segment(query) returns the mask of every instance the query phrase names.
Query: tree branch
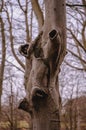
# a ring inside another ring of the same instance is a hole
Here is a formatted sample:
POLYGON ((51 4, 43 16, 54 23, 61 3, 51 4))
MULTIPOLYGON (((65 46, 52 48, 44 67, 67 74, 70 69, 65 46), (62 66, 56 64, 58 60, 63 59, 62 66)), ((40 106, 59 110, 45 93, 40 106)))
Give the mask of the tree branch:
POLYGON ((25 13, 25 11, 22 6, 20 2, 20 0, 17 0, 20 7, 23 12, 25 13))
POLYGON ((82 4, 83 5, 79 4, 70 4, 66 3, 66 6, 73 7, 77 6, 80 7, 86 7, 86 5, 82 4))
POLYGON ((40 31, 44 23, 44 20, 43 13, 39 5, 38 0, 31 0, 32 7, 36 16, 37 20, 38 20, 39 30, 40 31))
POLYGON ((2 0, 2 2, 0 4, 0 13, 1 13, 4 5, 4 1, 2 0))
POLYGON ((73 52, 68 49, 67 48, 68 52, 69 52, 76 57, 81 61, 86 64, 86 61, 73 52))
POLYGON ((24 69, 23 71, 22 69, 11 62, 7 60, 5 61, 8 62, 10 65, 11 63, 12 68, 14 65, 15 68, 23 73, 24 73, 24 69))
POLYGON ((7 15, 9 26, 10 39, 11 44, 11 48, 13 55, 18 63, 20 64, 23 69, 25 69, 25 66, 17 56, 14 49, 13 40, 12 27, 12 23, 11 23, 9 14, 7 10, 5 10, 7 15))
POLYGON ((71 34, 72 36, 81 48, 86 52, 86 49, 85 48, 75 36, 71 30, 67 28, 67 29, 71 34))
POLYGON ((80 68, 77 67, 72 65, 65 60, 64 61, 65 63, 72 68, 83 71, 85 70, 86 72, 86 69, 80 68))

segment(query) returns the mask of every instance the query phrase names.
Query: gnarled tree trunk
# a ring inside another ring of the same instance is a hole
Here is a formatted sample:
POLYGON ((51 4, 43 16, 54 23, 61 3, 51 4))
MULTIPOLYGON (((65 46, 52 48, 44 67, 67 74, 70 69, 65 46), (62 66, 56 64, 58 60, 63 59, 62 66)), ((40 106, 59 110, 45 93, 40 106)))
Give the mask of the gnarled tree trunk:
POLYGON ((30 74, 28 78, 28 83, 26 89, 27 94, 27 98, 23 100, 20 104, 19 108, 25 110, 31 114, 33 125, 33 130, 60 130, 60 117, 59 115, 61 100, 59 92, 59 84, 58 77, 60 69, 60 66, 63 60, 66 53, 66 32, 65 30, 66 26, 65 13, 66 15, 65 8, 65 0, 45 0, 45 20, 44 25, 41 32, 32 44, 28 45, 29 44, 20 47, 20 52, 29 59, 31 60, 32 58, 30 74))

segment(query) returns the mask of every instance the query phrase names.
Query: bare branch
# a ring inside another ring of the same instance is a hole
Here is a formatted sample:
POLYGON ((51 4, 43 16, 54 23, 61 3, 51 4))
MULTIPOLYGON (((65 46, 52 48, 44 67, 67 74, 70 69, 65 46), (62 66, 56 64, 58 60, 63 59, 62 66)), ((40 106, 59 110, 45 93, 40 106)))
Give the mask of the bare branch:
POLYGON ((70 4, 66 3, 66 6, 73 7, 77 6, 80 7, 86 7, 86 5, 82 4, 84 5, 78 4, 70 4))
POLYGON ((68 51, 69 52, 76 57, 81 61, 86 64, 86 61, 73 52, 71 50, 67 49, 68 51))
POLYGON ((72 65, 65 60, 64 61, 65 63, 72 68, 82 71, 84 71, 85 70, 86 72, 86 69, 80 68, 77 67, 72 65))
POLYGON ((4 1, 2 0, 2 1, 0 5, 0 13, 1 13, 4 5, 4 1))
POLYGON ((14 49, 13 39, 12 28, 12 23, 11 23, 9 14, 7 10, 5 10, 7 15, 9 26, 10 39, 11 47, 12 52, 16 60, 21 66, 24 70, 25 68, 25 67, 23 63, 21 61, 17 56, 14 49))
POLYGON ((25 13, 25 11, 22 6, 20 2, 20 0, 17 0, 20 7, 23 12, 25 13))
POLYGON ((24 69, 23 71, 22 69, 11 62, 7 60, 5 61, 10 64, 11 64, 12 68, 14 65, 15 68, 23 73, 24 73, 24 69))
MULTIPOLYGON (((86 5, 86 0, 82 0, 83 5, 86 5)), ((86 7, 84 7, 84 10, 86 16, 86 7)))
POLYGON ((84 48, 86 48, 86 40, 85 35, 86 37, 85 33, 86 25, 86 21, 83 22, 82 33, 82 37, 84 48))
POLYGON ((43 13, 39 5, 38 0, 31 0, 32 6, 37 19, 38 20, 39 30, 40 31, 44 23, 44 20, 43 13))
POLYGON ((76 37, 71 30, 67 28, 68 32, 69 30, 71 34, 80 47, 86 52, 86 49, 85 48, 76 37))

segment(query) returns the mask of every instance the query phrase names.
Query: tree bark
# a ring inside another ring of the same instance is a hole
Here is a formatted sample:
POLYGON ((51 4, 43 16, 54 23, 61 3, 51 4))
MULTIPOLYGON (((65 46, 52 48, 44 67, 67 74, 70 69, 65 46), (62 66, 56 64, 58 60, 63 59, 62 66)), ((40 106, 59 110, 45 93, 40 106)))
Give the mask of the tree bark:
POLYGON ((44 23, 44 20, 42 11, 38 3, 38 0, 33 1, 35 0, 31 0, 32 7, 36 16, 38 23, 38 28, 39 26, 38 30, 40 31, 44 23))
MULTIPOLYGON (((58 75, 61 63, 62 63, 66 50, 66 29, 65 31, 66 24, 66 20, 65 13, 66 15, 65 8, 65 1, 61 0, 62 1, 56 0, 45 0, 45 19, 43 31, 42 42, 42 47, 43 45, 44 49, 47 47, 45 47, 49 39, 49 34, 51 31, 51 30, 55 29, 60 37, 61 42, 60 45, 62 47, 58 49, 61 49, 59 53, 60 53, 58 58, 57 59, 58 62, 56 68, 55 73, 52 77, 52 73, 51 71, 50 78, 50 83, 48 84, 49 88, 49 92, 48 97, 43 103, 42 108, 40 105, 40 111, 36 112, 37 111, 34 111, 33 124, 33 130, 59 130, 60 128, 60 105, 60 100, 58 79, 58 75)), ((49 63, 54 67, 55 67, 55 64, 49 63)), ((54 39, 51 44, 55 44, 54 39)), ((44 50, 44 56, 46 52, 44 50)), ((52 62, 51 60, 50 58, 50 62, 52 62)), ((49 45, 50 47, 50 42, 49 45)), ((57 40, 58 42, 58 39, 57 40)), ((47 49, 46 50, 47 52, 47 49)), ((58 52, 57 53, 58 55, 58 52)), ((49 54, 50 56, 50 53, 49 54)))
POLYGON ((1 111, 1 99, 3 86, 3 81, 4 73, 5 65, 6 51, 6 47, 5 34, 4 23, 2 17, 0 17, 0 23, 1 31, 2 43, 1 42, 2 46, 2 59, 0 65, 0 113, 1 111))
POLYGON ((26 53, 26 47, 27 45, 21 46, 20 51, 24 56, 25 53, 25 55, 28 59, 32 59, 31 62, 31 70, 28 79, 28 83, 26 87, 27 97, 27 99, 25 99, 20 103, 19 108, 20 108, 30 113, 32 118, 33 126, 33 130, 60 130, 60 110, 61 100, 59 92, 59 82, 58 77, 60 70, 60 66, 63 60, 66 53, 66 21, 65 14, 66 16, 65 7, 65 0, 45 0, 45 20, 44 25, 42 31, 35 40, 32 44, 28 45, 27 51, 26 53))

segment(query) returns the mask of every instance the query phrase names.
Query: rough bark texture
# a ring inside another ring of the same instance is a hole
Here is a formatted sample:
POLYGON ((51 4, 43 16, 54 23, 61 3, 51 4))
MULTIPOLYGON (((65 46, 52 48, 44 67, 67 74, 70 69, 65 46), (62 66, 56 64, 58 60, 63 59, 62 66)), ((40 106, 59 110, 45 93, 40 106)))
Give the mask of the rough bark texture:
POLYGON ((60 105, 61 101, 59 91, 59 86, 58 75, 60 70, 60 66, 63 60, 66 53, 66 34, 65 27, 66 29, 65 10, 65 0, 45 0, 45 21, 44 26, 42 31, 35 40, 32 44, 28 45, 29 44, 20 47, 20 52, 29 59, 31 60, 31 64, 32 64, 28 79, 28 83, 26 87, 27 97, 20 103, 19 108, 24 110, 30 113, 33 121, 33 130, 60 130, 60 115, 59 117, 60 109, 60 105))

